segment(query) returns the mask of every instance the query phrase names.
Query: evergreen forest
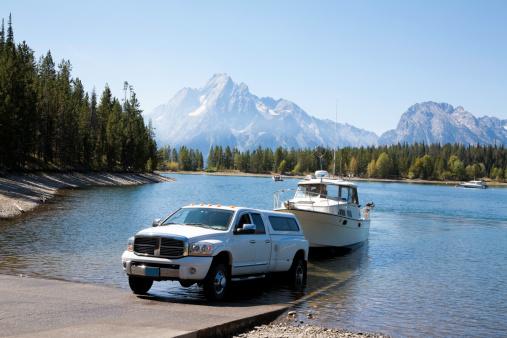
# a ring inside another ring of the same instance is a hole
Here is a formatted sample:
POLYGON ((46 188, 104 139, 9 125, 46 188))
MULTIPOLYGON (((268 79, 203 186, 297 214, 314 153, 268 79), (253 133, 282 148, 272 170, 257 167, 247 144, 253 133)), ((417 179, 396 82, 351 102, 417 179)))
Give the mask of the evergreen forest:
POLYGON ((507 179, 507 150, 504 146, 488 145, 474 145, 467 146, 456 144, 438 145, 416 144, 411 145, 403 144, 375 147, 347 147, 339 149, 333 155, 333 149, 319 147, 314 149, 286 149, 279 147, 274 150, 267 148, 258 148, 252 151, 240 151, 231 147, 214 146, 210 150, 205 169, 201 152, 183 147, 178 149, 167 146, 158 149, 159 168, 163 170, 203 170, 212 171, 235 170, 248 173, 270 173, 274 172, 291 175, 309 174, 321 168, 337 175, 370 178, 440 180, 463 180, 485 178, 501 181, 507 179))
POLYGON ((24 41, 20 43, 15 42, 12 21, 10 15, 6 28, 3 21, 0 31, 0 171, 15 170, 72 170, 151 171, 157 167, 156 145, 152 128, 145 125, 141 112, 140 104, 132 87, 125 82, 124 87, 125 96, 121 101, 113 96, 107 83, 99 98, 94 90, 90 93, 86 92, 80 78, 71 76, 72 67, 70 62, 65 60, 55 63, 50 51, 36 60, 34 52, 24 41))

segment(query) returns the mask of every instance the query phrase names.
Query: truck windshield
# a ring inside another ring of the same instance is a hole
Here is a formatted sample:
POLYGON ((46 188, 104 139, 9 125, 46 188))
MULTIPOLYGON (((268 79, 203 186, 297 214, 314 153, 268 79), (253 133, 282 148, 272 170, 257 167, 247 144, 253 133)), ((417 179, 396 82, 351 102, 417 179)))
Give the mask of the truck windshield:
POLYGON ((177 211, 167 218, 162 224, 163 225, 177 224, 184 225, 204 227, 224 231, 228 229, 231 218, 232 218, 233 212, 228 210, 208 208, 182 208, 177 211))

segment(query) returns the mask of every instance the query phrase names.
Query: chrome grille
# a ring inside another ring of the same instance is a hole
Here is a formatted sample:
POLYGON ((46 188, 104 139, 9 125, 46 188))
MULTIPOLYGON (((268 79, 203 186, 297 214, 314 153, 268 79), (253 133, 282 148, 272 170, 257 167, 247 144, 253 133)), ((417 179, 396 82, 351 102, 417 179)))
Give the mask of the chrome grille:
POLYGON ((186 249, 187 245, 185 239, 173 238, 168 238, 153 236, 139 236, 135 237, 134 244, 134 252, 139 255, 159 257, 172 258, 176 258, 181 257, 186 255, 186 249))
POLYGON ((134 252, 137 253, 145 255, 154 255, 156 247, 158 246, 159 239, 156 237, 136 237, 134 241, 134 252))
POLYGON ((185 243, 184 241, 172 238, 161 238, 160 249, 160 256, 171 257, 179 257, 184 255, 185 249, 185 243))

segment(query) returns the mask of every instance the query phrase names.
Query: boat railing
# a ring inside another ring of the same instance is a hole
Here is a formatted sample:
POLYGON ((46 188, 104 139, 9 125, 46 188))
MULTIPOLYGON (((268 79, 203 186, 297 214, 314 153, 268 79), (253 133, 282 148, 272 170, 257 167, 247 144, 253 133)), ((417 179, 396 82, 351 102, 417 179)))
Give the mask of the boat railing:
POLYGON ((368 220, 370 219, 370 215, 372 210, 375 206, 376 205, 372 202, 368 202, 362 209, 361 207, 361 213, 362 217, 364 220, 368 220))
POLYGON ((285 202, 292 198, 293 197, 288 194, 290 193, 294 194, 292 193, 296 190, 294 189, 283 189, 276 191, 273 196, 273 208, 276 209, 284 208, 285 206, 285 202))

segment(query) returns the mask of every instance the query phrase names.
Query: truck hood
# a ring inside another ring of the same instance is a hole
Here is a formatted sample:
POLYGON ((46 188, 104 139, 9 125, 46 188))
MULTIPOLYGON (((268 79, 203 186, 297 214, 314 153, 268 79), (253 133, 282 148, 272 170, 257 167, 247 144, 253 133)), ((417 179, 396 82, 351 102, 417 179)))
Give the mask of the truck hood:
POLYGON ((225 231, 222 231, 211 229, 195 226, 172 224, 157 227, 149 228, 139 231, 136 235, 152 235, 170 236, 172 235, 185 237, 189 239, 196 239, 200 237, 205 237, 209 235, 222 235, 226 233, 225 231))

